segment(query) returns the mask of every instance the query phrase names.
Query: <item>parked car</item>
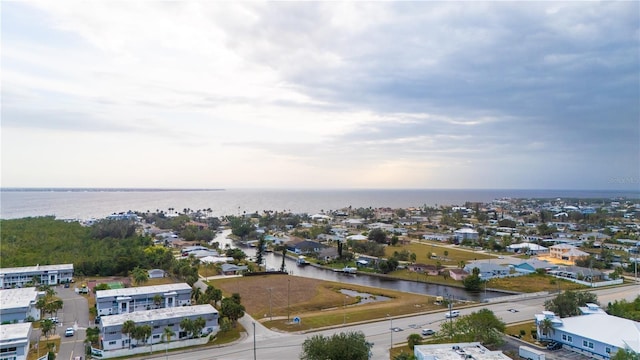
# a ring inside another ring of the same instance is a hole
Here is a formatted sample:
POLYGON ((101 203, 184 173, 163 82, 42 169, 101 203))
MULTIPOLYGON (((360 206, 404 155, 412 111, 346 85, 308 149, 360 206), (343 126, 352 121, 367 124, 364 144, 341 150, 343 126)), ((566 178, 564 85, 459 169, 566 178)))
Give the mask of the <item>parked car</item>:
POLYGON ((547 345, 547 349, 550 350, 557 350, 562 348, 562 344, 558 342, 553 341, 548 344, 547 345))
POLYGON ((65 331, 65 337, 70 337, 74 335, 74 329, 72 328, 67 328, 65 331))
POLYGON ((451 311, 446 313, 445 316, 447 318, 454 318, 459 316, 459 311, 457 310, 453 310, 451 311))
POLYGON ((55 324, 59 323, 59 319, 56 317, 51 317, 47 319, 49 320, 55 324))
POLYGON ((435 333, 435 331, 431 329, 422 329, 421 333, 422 333, 423 336, 427 336, 434 335, 435 333))

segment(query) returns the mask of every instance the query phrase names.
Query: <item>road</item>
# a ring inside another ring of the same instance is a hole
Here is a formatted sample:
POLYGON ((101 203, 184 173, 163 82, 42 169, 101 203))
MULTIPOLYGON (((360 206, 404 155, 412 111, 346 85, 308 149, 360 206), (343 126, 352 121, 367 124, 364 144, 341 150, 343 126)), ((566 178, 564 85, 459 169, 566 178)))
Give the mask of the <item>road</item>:
POLYGON ((86 327, 95 325, 89 324, 89 312, 87 299, 80 295, 75 293, 72 287, 67 288, 60 285, 55 288, 57 294, 64 302, 62 313, 58 315, 59 323, 56 329, 56 334, 61 335, 61 344, 58 353, 57 359, 62 360, 73 359, 73 357, 80 355, 84 360, 84 341, 86 337, 86 327), (71 327, 76 331, 73 337, 64 337, 65 329, 71 327))
MULTIPOLYGON (((247 331, 249 336, 233 344, 222 347, 212 347, 169 354, 168 358, 178 360, 203 360, 207 359, 228 360, 265 359, 290 360, 297 360, 301 351, 301 344, 308 337, 317 334, 328 336, 341 331, 361 331, 366 335, 367 340, 374 343, 372 350, 372 360, 389 360, 389 344, 406 342, 406 338, 413 333, 419 333, 421 328, 429 328, 437 331, 442 323, 446 320, 443 312, 387 319, 376 322, 341 327, 323 330, 307 334, 287 333, 282 333, 271 331, 252 319, 249 315, 245 315, 240 321, 247 331), (390 331, 394 326, 403 330, 396 332, 390 331)), ((511 303, 482 304, 475 307, 459 309, 461 315, 467 315, 481 308, 487 308, 492 311, 507 324, 533 320, 534 314, 542 312, 545 299, 550 299, 552 296, 533 298, 511 303), (513 308, 518 312, 512 312, 508 310, 513 308)), ((594 290, 601 304, 605 305, 610 301, 625 299, 632 301, 639 294, 640 286, 627 286, 601 290, 594 290)), ((165 358, 165 354, 158 354, 153 356, 140 357, 139 359, 165 358)), ((205 286, 200 281, 198 286, 205 286)))

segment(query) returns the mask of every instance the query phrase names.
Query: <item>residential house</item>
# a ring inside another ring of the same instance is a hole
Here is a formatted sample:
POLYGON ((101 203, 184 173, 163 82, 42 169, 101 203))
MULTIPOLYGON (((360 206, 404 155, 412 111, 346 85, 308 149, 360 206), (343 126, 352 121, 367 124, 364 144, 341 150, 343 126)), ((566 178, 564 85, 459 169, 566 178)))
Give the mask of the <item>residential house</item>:
POLYGON ((328 261, 334 260, 338 258, 338 249, 335 247, 324 247, 326 248, 321 249, 317 257, 319 260, 328 261))
POLYGON ((30 287, 28 288, 21 288, 0 290, 0 319, 2 323, 11 322, 11 323, 16 322, 21 323, 32 319, 35 321, 40 320, 40 310, 36 308, 36 304, 39 298, 44 296, 44 292, 40 292, 34 287, 30 287))
POLYGON ((461 281, 463 280, 470 275, 470 274, 463 269, 456 268, 454 269, 448 269, 450 277, 455 280, 461 281))
POLYGON ((148 270, 148 273, 149 279, 164 278, 166 275, 165 271, 161 269, 150 269, 152 270, 148 270))
POLYGON ((538 269, 542 269, 546 272, 552 270, 558 269, 558 266, 545 261, 542 261, 534 259, 529 259, 518 264, 513 267, 516 272, 528 274, 536 272, 538 269))
POLYGON ((566 266, 564 267, 559 267, 555 270, 549 271, 549 274, 559 277, 564 278, 581 280, 589 282, 596 282, 605 280, 605 273, 597 269, 587 268, 575 266, 566 266))
MULTIPOLYGON (((173 334, 171 342, 173 343, 188 339, 189 335, 185 330, 180 327, 180 323, 183 319, 187 318, 193 321, 199 318, 205 319, 205 325, 200 334, 194 334, 198 337, 202 334, 215 334, 219 331, 218 320, 219 316, 217 310, 209 304, 197 305, 158 309, 101 317, 100 329, 102 348, 105 352, 127 348, 135 340, 130 339, 129 334, 122 333, 122 327, 125 322, 129 320, 133 321, 137 326, 148 325, 152 327, 152 334, 146 343, 153 344, 163 342, 164 329, 168 328, 172 330, 173 334)), ((139 346, 137 342, 131 345, 139 346)))
POLYGON ((221 270, 224 276, 225 275, 238 275, 248 270, 248 266, 240 266, 238 265, 225 263, 221 265, 221 270))
POLYGON ((557 317, 554 313, 547 311, 534 315, 539 339, 553 340, 563 345, 563 348, 594 358, 610 359, 619 349, 631 350, 640 354, 640 323, 631 320, 609 315, 605 312, 597 309, 598 305, 588 304, 586 308, 581 309, 584 315, 564 318, 557 317), (551 320, 554 329, 544 334, 541 325, 545 319, 551 320))
POLYGON ((478 233, 476 230, 469 228, 460 228, 462 229, 455 230, 454 233, 454 238, 458 243, 462 242, 466 240, 477 241, 478 239, 478 233))
POLYGON ((526 253, 532 255, 544 254, 549 252, 549 249, 543 246, 538 245, 533 243, 519 243, 517 244, 512 244, 507 247, 507 251, 515 253, 526 253))
POLYGON ((420 264, 411 264, 407 266, 408 271, 423 273, 434 276, 439 274, 439 270, 440 270, 436 265, 420 264))
POLYGON ((314 241, 306 240, 293 245, 287 242, 287 250, 291 251, 299 255, 304 254, 311 254, 315 253, 315 254, 319 253, 322 249, 326 247, 326 246, 314 241))
POLYGON ((484 262, 474 262, 466 265, 464 269, 467 273, 472 274, 474 268, 478 268, 480 271, 479 275, 483 280, 487 280, 493 278, 498 278, 508 276, 510 273, 510 267, 492 263, 484 262))
POLYGON ((30 346, 30 339, 32 331, 32 324, 29 322, 26 323, 8 324, 0 325, 0 360, 25 360, 27 359, 30 346))
POLYGON ((559 244, 551 246, 549 249, 550 251, 550 256, 554 258, 575 262, 577 259, 587 257, 589 254, 578 249, 575 246, 567 244, 559 244))
POLYGON ((191 305, 191 295, 192 287, 185 283, 180 283, 176 284, 170 284, 138 287, 106 290, 100 290, 96 292, 96 306, 98 315, 107 315, 120 314, 153 309, 157 307, 162 308, 168 308, 191 305), (161 300, 159 304, 155 302, 159 295, 161 300))
POLYGON ((73 264, 57 264, 55 265, 41 265, 22 267, 4 268, 0 269, 0 288, 5 289, 20 287, 24 287, 29 283, 33 283, 35 278, 39 284, 54 285, 71 282, 73 275, 73 264))

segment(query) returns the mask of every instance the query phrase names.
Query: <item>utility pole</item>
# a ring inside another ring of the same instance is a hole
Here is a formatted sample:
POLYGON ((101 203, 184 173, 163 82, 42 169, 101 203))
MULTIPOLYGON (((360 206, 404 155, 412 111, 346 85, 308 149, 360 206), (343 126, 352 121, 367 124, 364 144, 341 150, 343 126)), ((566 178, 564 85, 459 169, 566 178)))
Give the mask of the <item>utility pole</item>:
POLYGON ((256 329, 255 322, 253 322, 253 346, 254 360, 256 360, 256 332, 255 327, 256 329))
POLYGON ((268 288, 269 292, 269 315, 271 321, 272 319, 272 288, 268 288))
POLYGON ((290 319, 290 279, 288 279, 287 294, 287 320, 289 323, 290 319))

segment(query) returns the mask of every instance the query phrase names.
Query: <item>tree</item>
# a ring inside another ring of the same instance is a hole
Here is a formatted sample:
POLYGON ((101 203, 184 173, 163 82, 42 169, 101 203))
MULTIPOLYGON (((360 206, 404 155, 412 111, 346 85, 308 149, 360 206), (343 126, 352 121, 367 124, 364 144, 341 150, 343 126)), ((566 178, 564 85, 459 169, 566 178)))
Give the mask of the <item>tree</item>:
POLYGON ((479 291, 481 287, 482 280, 480 276, 480 272, 479 268, 475 267, 474 267, 472 271, 472 274, 468 276, 463 280, 463 284, 465 288, 466 289, 470 291, 479 291))
POLYGON ((163 337, 167 340, 165 341, 170 342, 171 340, 171 338, 174 334, 173 330, 169 327, 168 326, 163 329, 163 337))
POLYGON ((416 359, 415 355, 403 352, 403 353, 400 354, 394 357, 393 360, 416 360, 416 359))
POLYGON ((484 308, 480 310, 459 318, 453 322, 446 322, 441 325, 441 330, 436 335, 436 339, 451 342, 480 342, 485 345, 499 345, 503 343, 502 334, 507 326, 490 310, 484 308))
POLYGON ((615 354, 611 358, 611 360, 640 360, 640 354, 630 349, 618 349, 615 354))
POLYGON ((55 325, 52 320, 48 319, 46 319, 41 321, 40 326, 42 334, 48 341, 48 337, 51 333, 51 332, 55 330, 55 325))
POLYGON ((585 306, 588 303, 593 303, 598 304, 596 294, 588 292, 579 292, 568 290, 557 295, 556 297, 545 302, 545 310, 553 312, 562 318, 566 317, 575 316, 580 314, 579 307, 585 306))
POLYGON ((301 360, 365 360, 369 359, 369 355, 372 343, 366 341, 364 333, 360 332, 341 332, 328 337, 321 335, 315 335, 305 340, 302 346, 302 353, 300 357, 301 360))
POLYGON ((264 235, 261 235, 257 245, 256 252, 256 262, 259 268, 260 266, 261 268, 263 261, 263 256, 265 249, 265 242, 264 235))
POLYGON ((153 298, 153 302, 155 306, 156 309, 159 308, 162 303, 163 297, 159 294, 155 294, 153 298))
POLYGON ((370 231, 368 235, 368 239, 375 242, 379 244, 384 244, 388 242, 387 239, 387 235, 385 231, 379 228, 375 228, 370 231))
POLYGON ((234 293, 231 298, 226 298, 222 299, 221 306, 221 313, 231 321, 235 325, 238 319, 244 315, 245 307, 240 303, 240 299, 238 294, 234 293), (237 297, 234 296, 237 295, 237 297))
POLYGON ((131 348, 131 343, 132 335, 136 327, 136 323, 131 320, 128 320, 123 323, 121 331, 124 334, 126 334, 129 340, 129 348, 131 348))
POLYGON ((414 350, 414 346, 416 345, 420 345, 422 341, 422 337, 418 334, 412 334, 407 337, 407 339, 408 345, 412 351, 414 350))
POLYGON ((180 322, 180 328, 187 333, 187 337, 190 338, 193 336, 194 330, 194 323, 191 319, 187 318, 183 318, 180 322))
POLYGON ((147 271, 139 267, 135 267, 133 271, 132 272, 133 279, 135 284, 138 286, 142 284, 147 282, 149 278, 148 273, 147 271))
POLYGON ((206 325, 206 321, 201 317, 199 317, 192 321, 194 322, 193 323, 192 328, 194 336, 199 336, 206 325))
POLYGON ((542 321, 538 323, 538 327, 540 336, 540 338, 549 338, 555 331, 552 320, 548 318, 546 318, 542 320, 542 321))

